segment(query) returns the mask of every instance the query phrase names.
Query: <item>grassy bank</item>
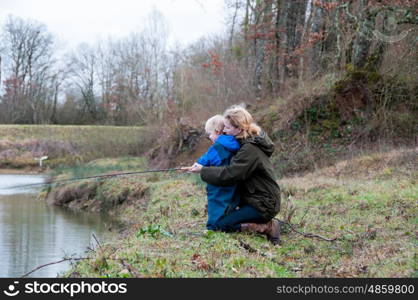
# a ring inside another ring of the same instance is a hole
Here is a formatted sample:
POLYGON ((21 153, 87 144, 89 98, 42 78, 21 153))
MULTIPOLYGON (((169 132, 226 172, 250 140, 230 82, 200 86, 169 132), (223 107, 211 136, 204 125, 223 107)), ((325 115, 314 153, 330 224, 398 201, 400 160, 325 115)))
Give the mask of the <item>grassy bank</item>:
POLYGON ((84 260, 74 266, 66 275, 72 277, 408 277, 417 275, 417 226, 418 172, 417 149, 404 149, 383 153, 373 153, 298 177, 284 178, 279 182, 283 190, 282 209, 278 217, 291 222, 298 233, 288 228, 282 239, 282 246, 272 246, 261 236, 236 233, 229 234, 205 230, 206 216, 204 210, 206 199, 204 187, 198 176, 185 174, 164 174, 113 179, 103 183, 101 187, 119 193, 125 186, 146 186, 147 192, 130 200, 139 205, 116 206, 119 214, 131 223, 124 235, 97 248, 90 259, 84 260), (336 239, 330 242, 316 237, 306 237, 300 233, 313 233, 325 238, 336 239))
POLYGON ((110 157, 133 156, 137 156, 142 154, 149 149, 153 139, 151 129, 143 127, 90 126, 68 126, 46 125, 0 125, 0 168, 20 169, 25 168, 37 168, 38 163, 34 158, 45 156, 49 157, 44 163, 44 168, 54 168, 60 165, 74 165, 78 163, 87 162, 99 158, 110 157))

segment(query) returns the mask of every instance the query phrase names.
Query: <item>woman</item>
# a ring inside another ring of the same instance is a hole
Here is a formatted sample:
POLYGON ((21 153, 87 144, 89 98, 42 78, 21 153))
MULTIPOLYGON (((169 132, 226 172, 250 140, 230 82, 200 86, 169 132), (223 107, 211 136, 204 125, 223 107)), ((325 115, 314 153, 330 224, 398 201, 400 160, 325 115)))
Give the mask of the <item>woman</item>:
POLYGON ((270 242, 276 245, 280 239, 280 222, 274 218, 280 209, 280 189, 276 181, 273 168, 269 158, 274 151, 274 145, 267 135, 254 122, 250 113, 240 106, 234 106, 224 112, 225 121, 224 134, 235 136, 241 145, 240 149, 232 159, 230 165, 219 167, 207 167, 197 164, 190 168, 188 172, 201 173, 201 179, 211 185, 226 186, 237 184, 237 192, 240 199, 240 204, 238 209, 228 212, 218 222, 218 229, 224 231, 250 231, 265 234, 270 242))

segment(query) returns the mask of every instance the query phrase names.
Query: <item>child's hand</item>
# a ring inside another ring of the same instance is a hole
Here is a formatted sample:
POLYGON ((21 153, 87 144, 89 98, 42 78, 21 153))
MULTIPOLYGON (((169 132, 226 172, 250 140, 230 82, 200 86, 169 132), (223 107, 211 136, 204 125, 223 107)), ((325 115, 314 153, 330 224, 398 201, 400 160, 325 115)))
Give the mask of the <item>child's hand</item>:
POLYGON ((189 168, 188 172, 191 173, 199 173, 203 167, 201 164, 197 163, 196 163, 191 167, 189 168))
POLYGON ((190 173, 195 172, 198 170, 200 171, 201 167, 203 166, 197 163, 195 163, 191 166, 187 167, 182 167, 181 166, 180 171, 186 171, 190 173), (200 169, 199 168, 200 165, 200 169))
POLYGON ((180 167, 180 171, 188 171, 193 167, 191 166, 187 167, 180 167))

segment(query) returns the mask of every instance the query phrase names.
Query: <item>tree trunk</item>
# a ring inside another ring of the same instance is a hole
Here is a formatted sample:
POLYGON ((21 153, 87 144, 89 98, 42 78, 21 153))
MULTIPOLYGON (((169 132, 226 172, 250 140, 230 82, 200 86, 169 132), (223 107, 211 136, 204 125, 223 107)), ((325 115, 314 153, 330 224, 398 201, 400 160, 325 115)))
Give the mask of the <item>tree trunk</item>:
POLYGON ((280 88, 280 79, 279 81, 280 73, 281 68, 279 58, 280 60, 280 40, 282 36, 280 32, 281 24, 281 18, 282 6, 283 0, 276 0, 275 23, 275 28, 274 49, 272 52, 273 57, 272 62, 270 66, 271 70, 270 72, 272 80, 272 91, 274 95, 278 95, 280 88))
POLYGON ((285 63, 286 67, 286 77, 295 77, 297 74, 297 68, 296 66, 297 62, 292 52, 300 45, 302 36, 303 26, 305 19, 305 14, 306 10, 307 2, 306 0, 297 0, 295 1, 287 1, 287 7, 286 9, 287 13, 285 21, 286 23, 286 53, 291 55, 285 63))
MULTIPOLYGON (((321 73, 322 69, 322 43, 318 41, 314 41, 314 43, 310 51, 310 73, 312 78, 317 77, 321 73)), ((313 34, 321 34, 324 30, 324 14, 323 9, 319 6, 312 6, 312 23, 310 32, 313 34)))
POLYGON ((342 44, 341 28, 340 21, 340 7, 337 7, 336 10, 334 18, 335 29, 336 39, 336 47, 335 58, 334 69, 336 70, 340 70, 341 66, 342 56, 343 55, 342 44))
POLYGON ((263 24, 263 13, 265 13, 265 7, 267 6, 264 1, 258 1, 254 13, 254 22, 253 22, 255 34, 254 41, 255 68, 254 71, 254 87, 256 98, 260 100, 262 89, 262 76, 264 60, 264 47, 265 43, 264 38, 259 38, 257 35, 266 33, 263 24), (259 32, 259 25, 261 25, 261 29, 259 32))
MULTIPOLYGON (((310 32, 312 17, 312 0, 308 0, 306 6, 305 12, 304 14, 305 16, 303 29, 301 37, 301 44, 305 46, 306 42, 307 36, 309 36, 310 32)), ((301 54, 300 57, 298 67, 299 68, 298 73, 299 80, 298 81, 298 85, 301 86, 303 85, 305 70, 305 54, 301 54)))
POLYGON ((55 86, 53 98, 52 111, 50 119, 50 123, 52 124, 56 124, 58 123, 57 116, 57 105, 58 99, 59 87, 59 83, 55 83, 55 86))
POLYGON ((279 44, 279 85, 282 86, 284 85, 286 74, 286 65, 287 45, 288 41, 287 40, 288 37, 286 33, 286 24, 288 16, 289 10, 289 5, 290 1, 288 0, 286 1, 282 1, 281 8, 279 12, 280 19, 277 26, 278 30, 282 33, 280 37, 279 44))
POLYGON ((352 63, 355 68, 361 68, 365 66, 368 60, 369 52, 371 45, 373 35, 372 34, 375 24, 375 16, 367 7, 369 0, 360 0, 359 18, 359 22, 357 33, 353 42, 352 57, 352 63))

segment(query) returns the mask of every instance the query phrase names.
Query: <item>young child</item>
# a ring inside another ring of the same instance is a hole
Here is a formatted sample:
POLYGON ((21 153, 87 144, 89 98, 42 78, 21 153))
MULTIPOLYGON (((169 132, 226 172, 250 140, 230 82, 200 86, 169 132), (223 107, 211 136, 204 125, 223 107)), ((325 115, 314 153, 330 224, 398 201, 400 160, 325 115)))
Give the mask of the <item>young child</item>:
MULTIPOLYGON (((203 156, 201 156, 193 166, 188 169, 191 170, 195 167, 200 165, 205 166, 222 166, 229 165, 232 157, 240 148, 240 145, 234 136, 227 135, 223 135, 224 123, 225 118, 221 115, 216 115, 207 120, 205 127, 206 133, 213 144, 203 156)), ((208 219, 206 227, 210 230, 217 230, 217 221, 226 213, 236 208, 239 201, 238 195, 235 195, 236 185, 230 186, 218 186, 207 184, 206 191, 207 191, 208 207, 208 219)))

